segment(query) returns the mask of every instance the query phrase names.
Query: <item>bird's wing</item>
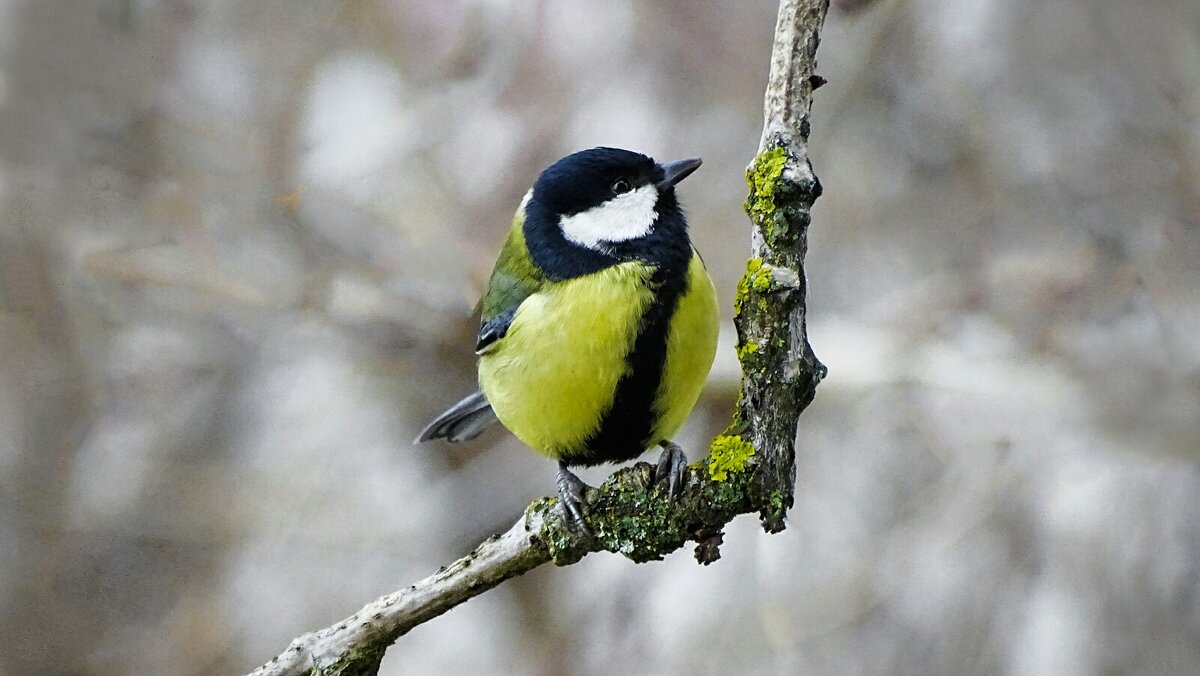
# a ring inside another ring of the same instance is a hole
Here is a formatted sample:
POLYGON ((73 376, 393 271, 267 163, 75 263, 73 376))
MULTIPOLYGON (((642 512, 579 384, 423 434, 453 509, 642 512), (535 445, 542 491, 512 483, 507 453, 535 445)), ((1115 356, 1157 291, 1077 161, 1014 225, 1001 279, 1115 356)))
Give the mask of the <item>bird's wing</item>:
POLYGON ((481 324, 475 351, 480 354, 492 347, 505 336, 518 308, 527 298, 536 293, 547 283, 547 279, 534 264, 525 242, 523 231, 524 216, 522 209, 514 220, 513 226, 503 247, 489 281, 488 290, 480 302, 481 324))

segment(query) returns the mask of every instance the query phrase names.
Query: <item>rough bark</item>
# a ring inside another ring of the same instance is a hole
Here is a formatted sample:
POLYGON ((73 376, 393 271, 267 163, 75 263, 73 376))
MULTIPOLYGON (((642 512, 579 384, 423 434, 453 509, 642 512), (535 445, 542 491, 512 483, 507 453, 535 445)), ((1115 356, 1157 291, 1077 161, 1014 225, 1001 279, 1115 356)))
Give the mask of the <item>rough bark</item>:
POLYGON ((653 468, 644 462, 620 471, 588 495, 590 536, 569 529, 553 497, 535 500, 510 530, 487 540, 468 555, 411 586, 375 600, 341 622, 296 638, 286 651, 252 673, 258 676, 293 674, 375 674, 388 646, 414 627, 499 584, 543 564, 570 565, 593 551, 617 552, 637 562, 659 559, 694 540, 697 561, 706 564, 718 559, 722 529, 735 515, 758 512, 768 532, 781 531, 793 498, 796 422, 825 372, 807 341, 804 262, 811 208, 821 191, 807 154, 811 95, 821 81, 814 73, 816 48, 829 0, 781 0, 764 107, 764 130, 758 154, 746 172, 750 193, 745 207, 752 221, 752 256, 738 290, 735 313, 743 375, 741 396, 731 429, 714 440, 709 459, 689 466, 682 496, 673 503, 651 479, 653 468))
POLYGON ((798 416, 812 400, 825 371, 809 344, 806 331, 806 280, 804 265, 812 206, 822 190, 809 160, 807 147, 813 91, 824 82, 814 72, 820 29, 828 7, 827 0, 782 0, 780 9, 764 106, 764 126, 758 154, 746 171, 750 192, 745 209, 753 222, 751 256, 736 299, 735 322, 739 337, 738 354, 743 373, 741 397, 732 430, 754 445, 768 493, 783 496, 783 506, 761 511, 764 527, 772 533, 783 529, 786 510, 791 508, 795 473, 795 436, 798 416))

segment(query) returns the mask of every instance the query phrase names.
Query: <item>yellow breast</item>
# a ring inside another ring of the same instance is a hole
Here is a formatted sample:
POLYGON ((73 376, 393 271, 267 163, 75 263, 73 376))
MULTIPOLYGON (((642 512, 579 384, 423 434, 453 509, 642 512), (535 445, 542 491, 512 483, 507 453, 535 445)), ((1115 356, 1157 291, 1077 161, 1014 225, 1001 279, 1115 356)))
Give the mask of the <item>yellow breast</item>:
POLYGON ((479 360, 479 384, 500 421, 529 447, 554 458, 582 444, 597 428, 627 367, 625 359, 633 344, 642 315, 654 297, 647 283, 653 270, 640 262, 628 262, 582 277, 548 285, 521 304, 506 335, 497 348, 484 354, 479 360))
MULTIPOLYGON (((619 383, 629 370, 628 357, 637 337, 644 313, 655 299, 649 282, 654 269, 640 262, 627 262, 587 276, 545 286, 521 304, 504 339, 479 359, 479 383, 499 420, 529 447, 554 458, 577 455, 598 429, 611 406, 619 383)), ((665 358, 650 417, 648 445, 672 438, 692 410, 700 394, 715 355, 719 315, 714 287, 698 255, 693 254, 689 264, 687 287, 678 300, 667 329, 665 358)), ((631 421, 610 420, 607 424, 635 424, 631 421)))

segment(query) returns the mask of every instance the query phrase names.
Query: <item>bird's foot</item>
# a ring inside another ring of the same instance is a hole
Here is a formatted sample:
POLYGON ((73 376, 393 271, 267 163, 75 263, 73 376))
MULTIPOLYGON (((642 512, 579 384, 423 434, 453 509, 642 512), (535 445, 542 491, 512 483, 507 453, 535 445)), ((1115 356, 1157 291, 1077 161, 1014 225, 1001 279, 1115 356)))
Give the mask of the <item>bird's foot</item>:
POLYGON ((654 482, 667 481, 668 494, 672 500, 678 498, 682 490, 684 482, 684 474, 686 470, 688 460, 681 448, 675 443, 668 441, 659 442, 663 449, 654 472, 654 482))
POLYGON ((586 493, 588 486, 567 468, 565 463, 559 461, 559 469, 557 477, 557 484, 560 502, 569 526, 574 529, 590 534, 591 532, 584 519, 584 509, 586 502, 586 493))

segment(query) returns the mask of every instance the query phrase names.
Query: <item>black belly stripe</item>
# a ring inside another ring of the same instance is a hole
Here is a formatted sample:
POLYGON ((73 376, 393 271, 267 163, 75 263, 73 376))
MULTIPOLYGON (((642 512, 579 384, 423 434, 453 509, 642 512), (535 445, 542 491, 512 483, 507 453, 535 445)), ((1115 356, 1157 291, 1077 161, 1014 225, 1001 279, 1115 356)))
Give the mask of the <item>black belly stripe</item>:
POLYGON ((638 335, 627 358, 628 369, 617 385, 612 405, 602 418, 601 424, 580 450, 563 457, 567 464, 589 466, 609 462, 622 462, 639 456, 651 445, 661 440, 648 438, 657 420, 654 404, 664 372, 670 324, 682 296, 688 289, 688 258, 681 264, 660 266, 649 280, 655 290, 655 298, 643 315, 638 335))

